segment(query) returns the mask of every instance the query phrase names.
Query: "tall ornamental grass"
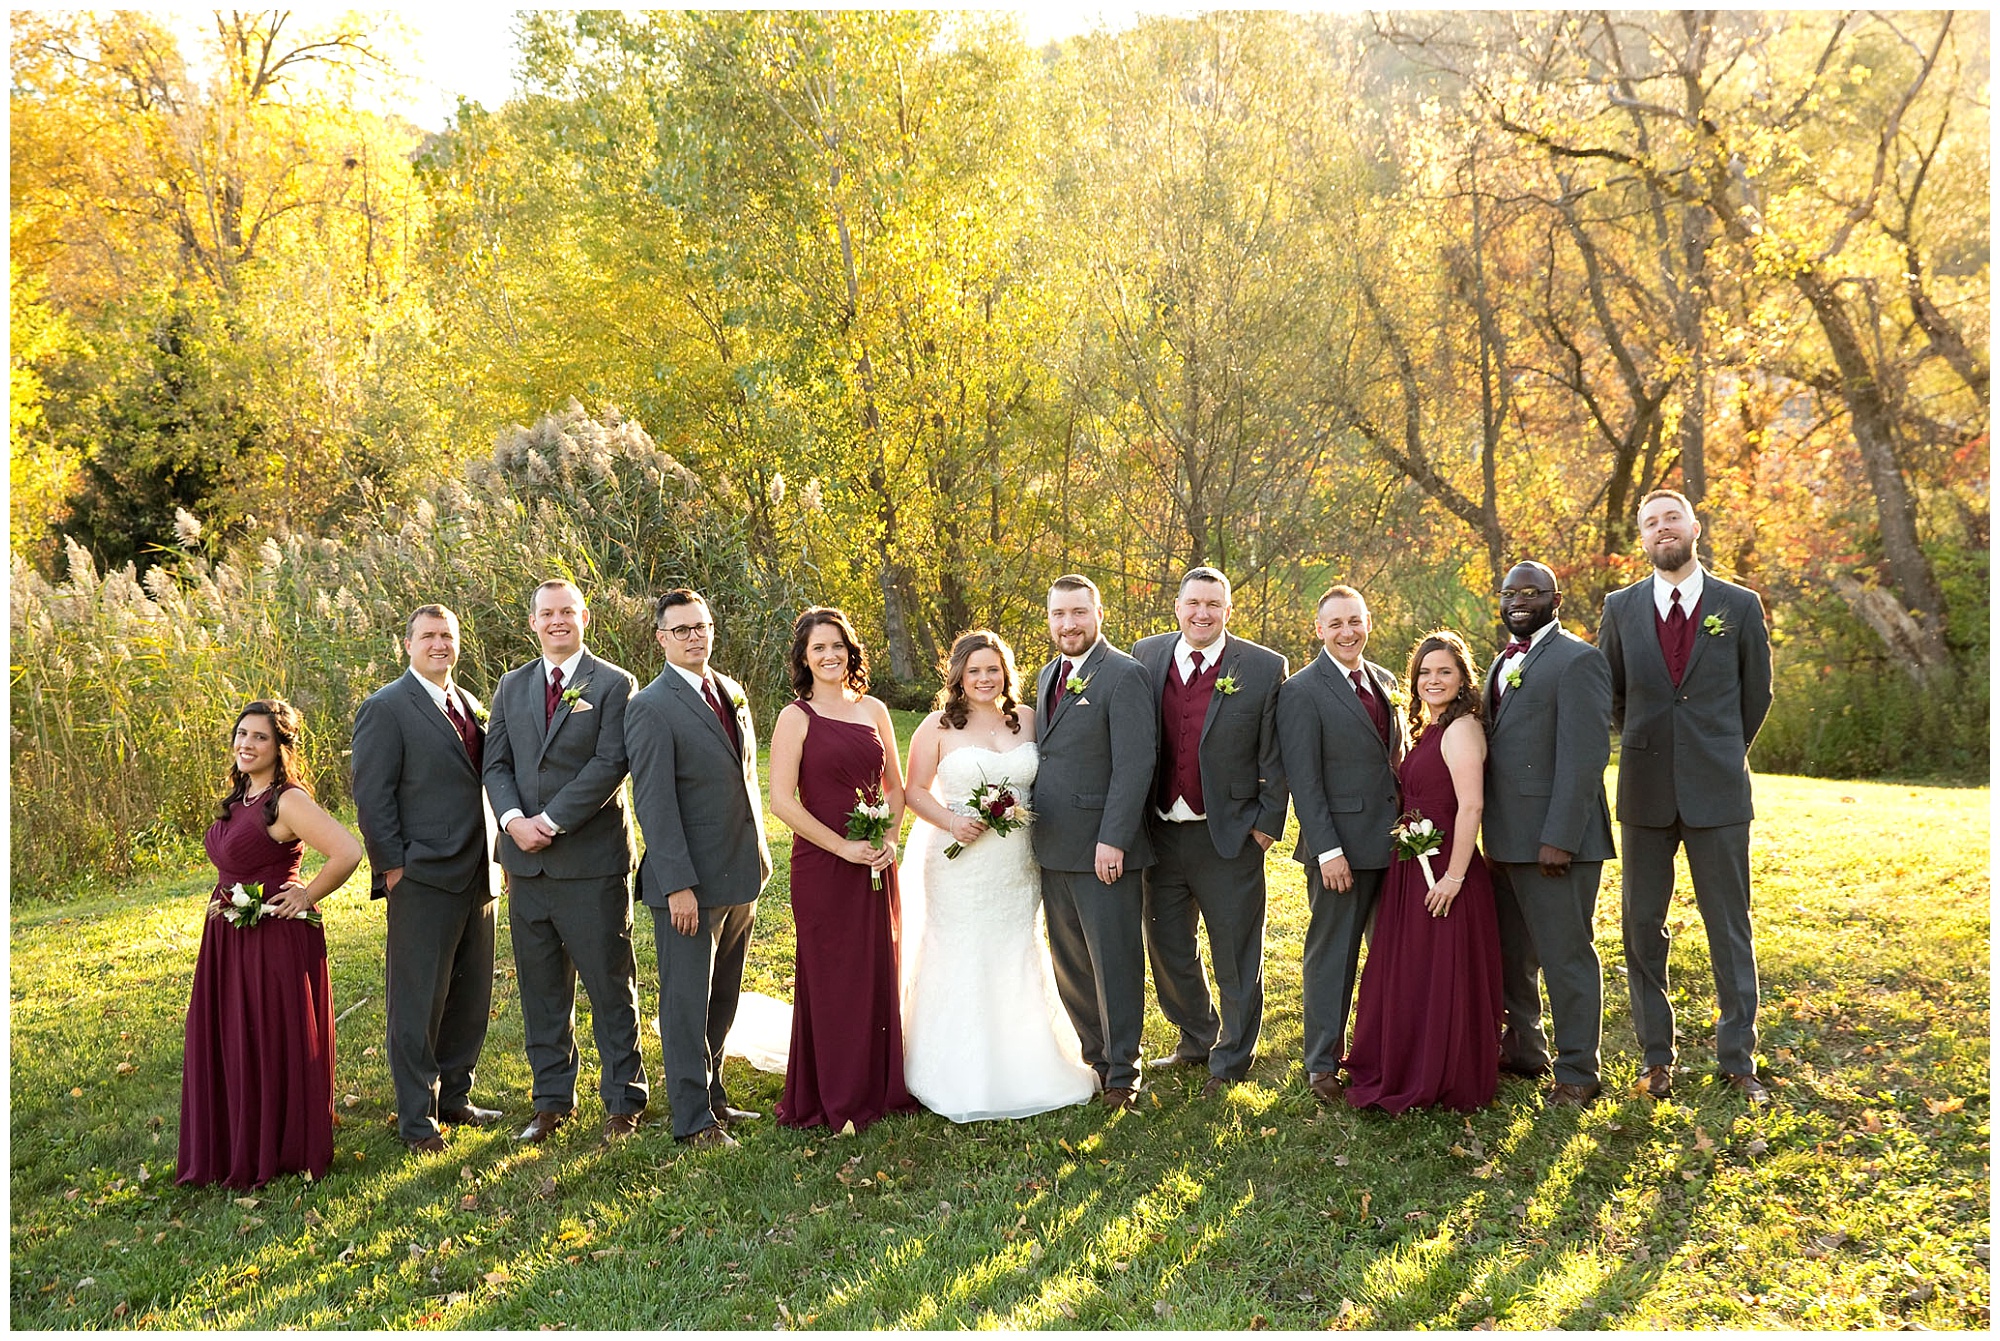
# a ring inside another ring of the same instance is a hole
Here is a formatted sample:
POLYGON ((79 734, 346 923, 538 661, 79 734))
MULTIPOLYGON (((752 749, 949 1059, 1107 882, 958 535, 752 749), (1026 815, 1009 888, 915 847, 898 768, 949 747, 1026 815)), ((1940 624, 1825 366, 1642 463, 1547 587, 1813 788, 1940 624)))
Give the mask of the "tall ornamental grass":
POLYGON ((662 665, 651 631, 652 598, 668 587, 691 584, 709 595, 724 630, 716 659, 745 680, 761 710, 784 692, 783 658, 792 616, 809 601, 810 571, 755 562, 741 523, 638 427, 611 410, 594 419, 573 402, 565 412, 504 434, 492 455, 408 506, 384 506, 337 536, 276 535, 213 557, 202 552, 199 522, 183 516, 180 549, 139 578, 132 564, 102 575, 81 545, 67 543, 67 578, 52 584, 17 557, 11 569, 12 873, 17 890, 44 887, 80 872, 124 873, 158 836, 202 831, 226 768, 227 730, 243 702, 277 693, 301 708, 314 790, 333 805, 348 797, 351 717, 362 698, 401 671, 403 622, 414 605, 440 600, 459 612, 465 640, 459 678, 483 698, 505 670, 535 655, 526 600, 541 576, 570 576, 585 590, 592 612, 589 645, 647 681, 662 665))

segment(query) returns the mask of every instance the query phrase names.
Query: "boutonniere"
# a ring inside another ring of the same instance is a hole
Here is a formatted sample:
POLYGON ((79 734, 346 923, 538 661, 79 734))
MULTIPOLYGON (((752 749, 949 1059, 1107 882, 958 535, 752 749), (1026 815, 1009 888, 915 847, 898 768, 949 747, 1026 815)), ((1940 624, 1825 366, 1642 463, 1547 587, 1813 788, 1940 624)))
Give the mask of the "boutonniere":
POLYGON ((1390 704, 1399 710, 1406 710, 1409 705, 1409 700, 1406 692, 1399 686, 1394 686, 1387 691, 1386 696, 1390 704))
POLYGON ((1522 667, 1516 666, 1505 673, 1503 680, 1509 690, 1517 689, 1521 686, 1524 677, 1522 667))
POLYGON ((1065 682, 1065 691, 1071 694, 1080 694, 1085 691, 1092 677, 1073 673, 1065 682))
POLYGON ((469 700, 472 717, 483 726, 489 722, 490 712, 487 708, 469 700))
POLYGON ((742 696, 732 691, 725 691, 728 695, 729 700, 733 709, 740 717, 748 708, 747 700, 742 696))
POLYGON ((589 682, 587 678, 575 685, 564 690, 560 696, 560 702, 571 707, 575 711, 593 711, 593 706, 583 699, 583 692, 588 686, 589 682))
POLYGON ((1222 675, 1215 681, 1215 691, 1225 696, 1233 695, 1238 692, 1240 687, 1234 677, 1230 675, 1222 675))
POLYGON ((1722 615, 1713 613, 1706 616, 1702 622, 1703 631, 1709 636, 1714 637, 1723 636, 1729 629, 1722 615))

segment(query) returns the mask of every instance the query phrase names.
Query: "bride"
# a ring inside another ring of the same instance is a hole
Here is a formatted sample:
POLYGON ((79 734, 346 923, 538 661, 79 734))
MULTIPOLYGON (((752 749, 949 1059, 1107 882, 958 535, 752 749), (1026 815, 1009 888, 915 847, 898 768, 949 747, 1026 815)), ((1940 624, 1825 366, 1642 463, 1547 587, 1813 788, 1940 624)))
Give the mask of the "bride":
POLYGON ((1033 714, 1018 706, 1018 679, 1012 651, 994 632, 977 630, 960 635, 952 647, 940 708, 925 719, 912 736, 905 794, 916 819, 902 866, 904 917, 904 1036, 906 1085, 925 1107, 956 1122, 1022 1117, 1089 1100, 1098 1083, 1094 1070, 1082 1062, 1076 1032, 1060 1002, 1038 912, 1040 880, 1025 826, 1003 834, 969 815, 971 796, 983 783, 1004 784, 1025 804, 1037 769, 1033 714), (953 842, 963 845, 955 859, 944 854, 953 842))

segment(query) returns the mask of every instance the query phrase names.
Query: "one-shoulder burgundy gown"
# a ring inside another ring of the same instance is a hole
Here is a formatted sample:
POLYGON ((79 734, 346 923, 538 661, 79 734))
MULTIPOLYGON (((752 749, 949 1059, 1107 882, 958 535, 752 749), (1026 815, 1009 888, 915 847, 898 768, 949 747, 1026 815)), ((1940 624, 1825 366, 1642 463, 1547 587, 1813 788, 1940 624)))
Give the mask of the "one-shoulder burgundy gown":
MULTIPOLYGON (((268 918, 244 930, 215 915, 205 919, 187 1014, 177 1183, 255 1188, 288 1171, 324 1177, 333 1160, 334 1021, 325 937, 322 927, 302 920, 268 918)), ((203 843, 219 877, 208 907, 212 913, 231 884, 260 881, 270 896, 299 875, 303 844, 273 840, 267 830, 262 797, 233 805, 228 817, 211 824, 203 843)))
MULTIPOLYGON (((1349 1076, 1345 1099, 1355 1107, 1377 1106, 1392 1113, 1429 1105, 1468 1111, 1490 1104, 1497 1089, 1502 1013, 1501 967, 1494 896, 1489 873, 1476 849, 1461 889, 1444 918, 1433 917, 1423 903, 1427 888, 1420 860, 1397 857, 1385 878, 1375 931, 1358 989, 1352 1049, 1344 1064, 1349 1076)), ((1442 730, 1426 730, 1402 761, 1400 776, 1404 808, 1431 820, 1444 834, 1443 848, 1429 859, 1440 879, 1450 864, 1458 798, 1441 752, 1442 730)))
MULTIPOLYGON (((871 888, 869 868, 846 861, 795 835, 791 859, 791 899, 796 931, 795 978, 789 1060, 776 1120, 789 1127, 827 1126, 838 1130, 851 1121, 858 1132, 890 1112, 913 1112, 917 1105, 905 1086, 899 995, 899 892, 894 868, 883 872, 881 890, 871 888)), ((884 767, 884 744, 873 726, 821 716, 801 699, 808 723, 799 769, 799 796, 807 811, 835 832, 843 835, 859 789, 879 793, 884 767)))

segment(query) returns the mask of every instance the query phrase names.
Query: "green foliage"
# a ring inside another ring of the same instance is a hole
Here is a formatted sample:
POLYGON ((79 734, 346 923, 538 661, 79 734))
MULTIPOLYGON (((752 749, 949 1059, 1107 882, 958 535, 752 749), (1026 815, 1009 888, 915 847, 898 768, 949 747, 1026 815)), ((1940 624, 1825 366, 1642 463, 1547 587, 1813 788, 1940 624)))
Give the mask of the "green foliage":
POLYGON ((131 868, 137 847, 158 824, 187 835, 201 831, 223 770, 227 727, 244 701, 274 693, 290 699, 304 714, 317 792, 332 802, 346 795, 345 741, 358 702, 400 671, 406 613, 417 605, 440 600, 460 613, 464 641, 461 679, 484 696, 504 671, 536 654, 525 602, 541 576, 572 577, 591 603, 590 646, 646 681, 662 663, 652 633, 652 599, 670 586, 693 585, 708 595, 722 629, 715 660, 747 683, 762 718, 784 697, 783 660, 792 614, 808 602, 794 570, 761 568, 744 549, 737 523, 676 460, 657 450, 641 428, 610 411, 595 419, 576 406, 505 435, 492 457, 407 506, 383 506, 342 537, 273 536, 212 561, 195 552, 200 527, 184 513, 179 523, 186 546, 139 578, 131 563, 101 578, 87 550, 70 541, 67 580, 53 585, 17 557, 12 570, 14 875, 45 881, 66 870, 131 868))
MULTIPOLYGON (((1986 1329, 1990 1313, 1988 792, 1760 777, 1756 880, 1764 1057, 1777 1102, 1754 1112, 1713 1080, 1711 968, 1684 878, 1669 921, 1683 1047, 1672 1100, 1654 1105, 1631 1092, 1640 1067, 1621 990, 1607 993, 1606 1098, 1585 1112, 1543 1109, 1532 1084, 1508 1079, 1487 1111, 1386 1116, 1316 1106, 1299 1067, 1299 967, 1307 914, 1298 866, 1272 850, 1265 1043, 1246 1085, 1204 1102, 1196 1072, 1152 1073, 1150 1103, 1116 1116, 1096 1106, 961 1127, 929 1115, 886 1120, 855 1138, 775 1127, 778 1078, 726 1065, 734 1100, 767 1116, 740 1129, 741 1150, 703 1153, 673 1144, 659 1098, 637 1137, 602 1147, 588 1068, 582 1118, 541 1147, 516 1146, 506 1128, 452 1131, 446 1153, 410 1157, 394 1140, 392 1087, 380 1052, 382 915, 355 880, 325 908, 338 1024, 336 1168, 318 1183, 287 1175, 252 1195, 172 1186, 184 1008, 207 878, 191 844, 175 874, 50 904, 32 884, 15 902, 9 1319, 17 1328, 632 1328, 1376 1329, 1389 1330, 1986 1329), (1912 850, 1911 832, 1949 832, 1953 841, 1912 850)), ((530 1089, 502 900, 496 1011, 474 1095, 525 1122, 530 1089)), ((748 985, 783 998, 793 964, 782 827, 771 825, 780 868, 759 907, 748 985)), ((1619 959, 1615 861, 1599 901, 1597 947, 1608 965, 1619 959)), ((1150 1009, 1146 1053, 1170 1051, 1175 1031, 1150 1009)), ((653 963, 649 917, 635 927, 639 963, 653 963)), ((649 967, 641 970, 642 1016, 657 1005, 649 967)))
POLYGON ((1990 681, 1985 657, 1938 676, 1926 687, 1914 683, 1904 667, 1892 665, 1845 666, 1823 663, 1809 653, 1781 658, 1776 666, 1774 707, 1751 751, 1751 764, 1756 771, 1832 777, 1896 777, 1984 782, 1989 774, 1990 681))

